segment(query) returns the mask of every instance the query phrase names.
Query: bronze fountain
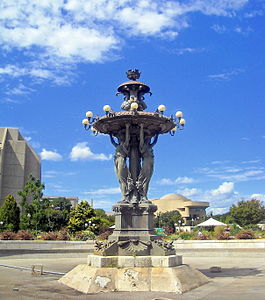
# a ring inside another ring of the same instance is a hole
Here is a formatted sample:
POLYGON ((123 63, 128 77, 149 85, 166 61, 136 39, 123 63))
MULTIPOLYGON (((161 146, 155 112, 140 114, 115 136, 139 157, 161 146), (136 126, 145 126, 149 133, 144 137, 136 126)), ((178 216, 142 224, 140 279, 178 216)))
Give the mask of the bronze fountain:
POLYGON ((128 255, 141 256, 145 256, 150 255, 154 256, 175 255, 175 250, 172 243, 164 241, 154 232, 154 213, 158 207, 148 200, 147 194, 150 180, 153 174, 154 160, 153 148, 157 142, 159 135, 169 133, 174 136, 176 129, 183 129, 185 121, 182 117, 182 112, 178 111, 175 116, 164 116, 165 106, 161 104, 155 112, 145 112, 146 107, 144 94, 151 94, 150 89, 148 85, 138 80, 141 74, 138 69, 130 70, 126 73, 129 81, 122 83, 118 88, 117 94, 123 94, 123 102, 121 106, 122 112, 114 112, 108 104, 103 107, 106 115, 101 117, 98 116, 94 118, 91 110, 86 113, 87 118, 82 122, 86 130, 92 130, 95 135, 99 133, 109 135, 111 143, 115 146, 114 165, 115 172, 119 182, 122 198, 113 208, 115 215, 115 229, 113 233, 107 241, 96 242, 94 250, 94 255, 113 256, 124 256, 128 255))

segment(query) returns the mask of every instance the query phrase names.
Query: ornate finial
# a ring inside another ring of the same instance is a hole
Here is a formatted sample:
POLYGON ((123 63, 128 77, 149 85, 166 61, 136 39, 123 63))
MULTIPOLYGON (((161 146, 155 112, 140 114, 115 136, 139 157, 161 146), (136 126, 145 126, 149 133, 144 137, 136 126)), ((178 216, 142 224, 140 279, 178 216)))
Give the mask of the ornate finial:
POLYGON ((141 72, 137 69, 130 69, 132 70, 128 70, 128 72, 126 72, 127 78, 131 80, 135 80, 134 81, 140 78, 141 72))

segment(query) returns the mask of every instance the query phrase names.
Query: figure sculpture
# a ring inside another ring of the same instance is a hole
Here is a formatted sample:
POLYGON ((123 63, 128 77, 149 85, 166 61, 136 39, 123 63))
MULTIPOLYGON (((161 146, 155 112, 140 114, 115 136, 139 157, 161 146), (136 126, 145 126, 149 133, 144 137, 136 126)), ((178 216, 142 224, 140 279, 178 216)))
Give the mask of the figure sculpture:
POLYGON ((141 157, 142 162, 141 163, 141 169, 138 177, 137 184, 138 191, 141 197, 141 202, 149 202, 147 198, 147 194, 150 180, 152 176, 154 167, 154 161, 153 146, 157 143, 158 137, 158 132, 155 136, 153 141, 151 141, 152 137, 148 131, 146 130, 144 133, 144 128, 143 124, 140 124, 140 135, 139 150, 141 157))
POLYGON ((120 188, 122 195, 122 201, 127 202, 128 202, 128 198, 129 192, 128 185, 129 171, 127 165, 127 158, 129 154, 130 148, 129 146, 130 138, 129 128, 130 124, 126 122, 126 126, 125 135, 122 131, 117 135, 118 143, 115 140, 112 134, 110 134, 111 143, 113 144, 116 149, 114 157, 114 166, 115 172, 119 182, 120 188))

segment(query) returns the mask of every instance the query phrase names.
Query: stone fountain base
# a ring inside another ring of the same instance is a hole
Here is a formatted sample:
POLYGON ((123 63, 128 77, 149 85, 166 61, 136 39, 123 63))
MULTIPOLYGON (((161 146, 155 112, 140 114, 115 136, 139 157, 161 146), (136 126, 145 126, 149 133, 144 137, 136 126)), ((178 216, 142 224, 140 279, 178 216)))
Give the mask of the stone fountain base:
POLYGON ((61 278, 59 282, 86 294, 93 293, 120 291, 150 291, 183 293, 200 286, 208 282, 208 278, 200 272, 187 265, 182 265, 182 257, 177 255, 165 256, 152 256, 132 257, 134 256, 109 257, 90 255, 88 258, 88 264, 80 264, 61 278))

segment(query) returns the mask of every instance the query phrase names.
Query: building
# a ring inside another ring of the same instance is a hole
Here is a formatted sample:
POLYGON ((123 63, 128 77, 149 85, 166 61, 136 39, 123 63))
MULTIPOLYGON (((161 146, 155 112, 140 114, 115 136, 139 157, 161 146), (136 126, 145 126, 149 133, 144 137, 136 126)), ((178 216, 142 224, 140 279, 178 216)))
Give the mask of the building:
POLYGON ((69 200, 72 206, 72 208, 75 208, 77 206, 79 199, 78 197, 72 197, 56 196, 43 196, 44 199, 47 199, 51 201, 51 200, 62 199, 69 200))
POLYGON ((158 199, 151 200, 153 204, 157 205, 158 209, 156 213, 157 214, 166 212, 176 210, 180 213, 184 221, 184 225, 195 225, 203 221, 206 215, 206 210, 209 206, 209 202, 193 201, 179 194, 168 194, 158 199))
POLYGON ((40 157, 37 154, 31 147, 27 141, 22 137, 18 129, 10 128, 0 128, 0 207, 4 202, 4 198, 9 194, 13 195, 18 202, 20 198, 17 194, 17 192, 23 189, 25 184, 28 179, 30 173, 36 178, 40 179, 41 173, 40 157))

